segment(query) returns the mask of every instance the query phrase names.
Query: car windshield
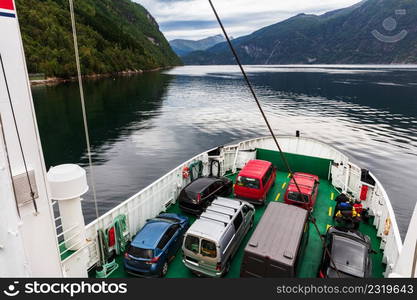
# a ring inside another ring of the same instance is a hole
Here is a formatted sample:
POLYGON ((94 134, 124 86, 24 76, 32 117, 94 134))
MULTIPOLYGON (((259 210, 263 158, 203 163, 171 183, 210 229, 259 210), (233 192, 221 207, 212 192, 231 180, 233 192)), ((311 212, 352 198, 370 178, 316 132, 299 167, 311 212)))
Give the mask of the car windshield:
POLYGON ((139 248, 132 246, 130 246, 127 252, 130 255, 137 258, 145 259, 149 259, 153 258, 153 250, 151 249, 145 249, 139 248))
POLYGON ((237 184, 239 186, 255 189, 260 189, 260 181, 257 179, 247 177, 239 176, 238 175, 237 184))
POLYGON ((358 277, 364 277, 365 273, 365 259, 368 252, 366 246, 361 243, 346 237, 335 235, 333 240, 332 251, 331 251, 333 260, 336 265, 337 269, 347 274, 352 275, 358 277))
POLYGON ((175 218, 176 217, 162 216, 158 216, 154 219, 159 220, 161 220, 166 221, 171 223, 175 223, 179 222, 179 219, 175 218))
POLYGON ((201 243, 201 254, 204 256, 214 258, 217 256, 216 246, 213 242, 206 240, 203 239, 201 243))
POLYGON ((288 199, 292 201, 302 202, 307 203, 309 202, 309 197, 307 195, 303 194, 302 193, 302 197, 299 196, 301 195, 297 192, 289 192, 288 195, 288 199))
POLYGON ((194 236, 188 235, 185 240, 185 248, 195 253, 198 253, 199 251, 199 238, 198 238, 194 236))

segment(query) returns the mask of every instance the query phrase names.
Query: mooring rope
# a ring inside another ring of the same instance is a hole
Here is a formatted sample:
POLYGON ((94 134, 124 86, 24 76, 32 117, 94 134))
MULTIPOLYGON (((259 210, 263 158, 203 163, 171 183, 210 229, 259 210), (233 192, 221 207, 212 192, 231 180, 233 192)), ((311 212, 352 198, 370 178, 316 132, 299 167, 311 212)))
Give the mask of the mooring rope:
POLYGON ((95 178, 93 165, 92 160, 91 146, 90 141, 85 102, 82 77, 81 70, 79 54, 78 43, 74 10, 73 0, 69 0, 70 12, 71 17, 72 29, 74 43, 74 47, 76 62, 78 78, 80 94, 82 110, 83 120, 84 125, 85 135, 89 165, 90 177, 92 188, 96 216, 98 219, 99 215, 96 192, 95 183, 95 178))

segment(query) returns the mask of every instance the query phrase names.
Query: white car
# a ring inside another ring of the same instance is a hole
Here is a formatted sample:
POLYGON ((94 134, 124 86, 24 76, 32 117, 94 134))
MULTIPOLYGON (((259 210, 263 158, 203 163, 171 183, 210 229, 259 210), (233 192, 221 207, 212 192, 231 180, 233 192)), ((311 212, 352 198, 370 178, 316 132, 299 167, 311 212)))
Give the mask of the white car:
POLYGON ((194 223, 186 232, 182 248, 184 255, 183 261, 186 267, 198 275, 202 275, 212 277, 220 277, 225 275, 229 271, 232 258, 238 249, 243 239, 251 227, 253 226, 254 220, 255 209, 253 205, 243 201, 225 198, 217 198, 194 223))

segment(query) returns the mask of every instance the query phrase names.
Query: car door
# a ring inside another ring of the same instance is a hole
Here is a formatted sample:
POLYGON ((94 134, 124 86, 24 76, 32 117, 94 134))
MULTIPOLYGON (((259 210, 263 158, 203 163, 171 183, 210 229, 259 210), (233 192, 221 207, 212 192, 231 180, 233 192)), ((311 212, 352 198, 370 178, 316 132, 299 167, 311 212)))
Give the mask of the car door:
POLYGON ((222 195, 220 196, 225 196, 224 193, 224 183, 221 181, 217 181, 213 183, 213 195, 215 196, 222 195))
POLYGON ((274 167, 271 165, 268 170, 266 175, 267 177, 267 186, 264 188, 266 189, 265 193, 265 197, 266 197, 271 187, 272 186, 275 179, 274 172, 274 167))
POLYGON ((272 184, 272 180, 273 166, 271 165, 268 169, 263 178, 262 177, 262 181, 263 197, 266 199, 268 192, 272 184))
POLYGON ((205 191, 206 191, 207 195, 205 201, 205 202, 209 203, 213 201, 215 198, 217 193, 221 187, 218 181, 215 181, 207 187, 205 191))
POLYGON ((178 236, 179 238, 178 231, 179 225, 177 224, 173 224, 167 231, 164 238, 166 239, 166 250, 165 250, 169 258, 175 255, 177 251, 179 246, 178 246, 180 242, 178 236))
POLYGON ((171 248, 173 248, 174 254, 173 252, 174 256, 178 250, 182 245, 182 237, 180 227, 182 227, 178 224, 174 224, 172 227, 173 229, 173 233, 172 242, 173 244, 171 248))
POLYGON ((247 229, 252 221, 253 215, 253 209, 247 205, 246 204, 242 207, 242 211, 244 220, 244 225, 247 229))
POLYGON ((233 244, 234 242, 233 248, 234 246, 232 254, 233 253, 235 253, 239 246, 239 245, 243 238, 245 233, 245 221, 241 211, 239 211, 239 212, 236 216, 233 221, 233 225, 235 228, 235 234, 233 244))
POLYGON ((204 190, 201 193, 201 197, 202 205, 205 206, 209 205, 211 197, 210 188, 210 186, 208 187, 204 190))
POLYGON ((313 190, 311 198, 311 207, 314 207, 317 197, 318 193, 318 189, 319 183, 316 181, 314 184, 313 190))

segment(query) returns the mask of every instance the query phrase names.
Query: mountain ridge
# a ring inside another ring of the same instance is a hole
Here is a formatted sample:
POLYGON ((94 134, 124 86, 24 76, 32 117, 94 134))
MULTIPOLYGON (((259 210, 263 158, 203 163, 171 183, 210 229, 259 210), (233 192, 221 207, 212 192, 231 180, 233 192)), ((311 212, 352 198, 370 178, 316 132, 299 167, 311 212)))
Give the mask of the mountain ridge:
POLYGON ((216 35, 212 36, 202 39, 198 40, 176 39, 169 41, 170 44, 175 53, 181 57, 195 51, 204 51, 213 46, 226 40, 222 35, 216 35))
MULTIPOLYGON (((283 21, 260 29, 249 35, 238 38, 232 41, 243 64, 249 64, 374 64, 417 63, 417 1, 403 0, 364 0, 352 6, 328 12, 321 15, 299 14, 283 21), (377 39, 372 33, 376 30, 389 38, 404 28, 407 30, 407 36, 396 43, 386 42, 377 39), (385 30, 383 26, 391 16, 390 23, 396 22, 397 30, 392 31, 385 30), (396 11, 401 9, 406 15, 396 15, 396 11)), ((193 52, 182 58, 185 64, 232 64, 236 63, 226 43, 221 43, 204 51, 193 52)))

